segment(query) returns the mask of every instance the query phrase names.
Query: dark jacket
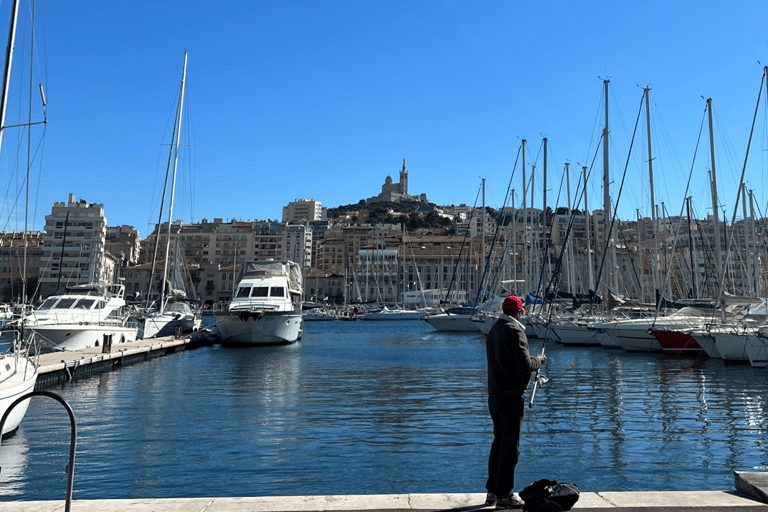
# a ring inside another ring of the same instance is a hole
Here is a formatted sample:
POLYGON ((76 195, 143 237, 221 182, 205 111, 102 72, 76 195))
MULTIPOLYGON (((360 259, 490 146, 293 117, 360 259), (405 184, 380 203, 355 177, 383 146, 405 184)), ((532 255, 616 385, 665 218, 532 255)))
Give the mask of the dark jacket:
POLYGON ((488 393, 492 394, 508 392, 522 397, 528 387, 532 372, 539 369, 541 365, 537 358, 530 356, 527 338, 522 324, 512 317, 502 314, 492 327, 486 338, 486 350, 488 365, 488 393))

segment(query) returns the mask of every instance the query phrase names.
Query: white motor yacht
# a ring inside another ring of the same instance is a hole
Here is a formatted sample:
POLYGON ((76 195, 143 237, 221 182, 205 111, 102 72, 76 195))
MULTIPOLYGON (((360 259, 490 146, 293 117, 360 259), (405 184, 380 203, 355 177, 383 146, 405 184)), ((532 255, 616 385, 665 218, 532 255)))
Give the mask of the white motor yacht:
POLYGON ((289 344, 297 342, 300 338, 303 330, 301 272, 298 264, 290 261, 261 260, 244 262, 236 291, 231 302, 218 307, 214 311, 217 326, 223 345, 260 345, 289 344))
POLYGON ((24 340, 22 344, 28 346, 31 352, 38 353, 80 349, 109 344, 135 341, 137 337, 137 324, 128 321, 128 313, 124 297, 125 289, 123 284, 98 284, 67 286, 62 293, 47 298, 37 309, 5 326, 3 337, 8 341, 9 336, 15 337, 21 330, 23 321, 24 340))

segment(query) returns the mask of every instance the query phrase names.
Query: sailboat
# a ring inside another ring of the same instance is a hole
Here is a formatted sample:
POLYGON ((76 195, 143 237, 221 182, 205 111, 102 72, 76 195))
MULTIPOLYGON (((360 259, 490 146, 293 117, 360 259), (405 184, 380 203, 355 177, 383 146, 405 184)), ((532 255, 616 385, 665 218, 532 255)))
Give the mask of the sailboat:
MULTIPOLYGON (((13 352, 0 354, 0 417, 4 416, 11 404, 21 397, 33 391, 38 377, 38 370, 36 362, 30 357, 22 343, 23 336, 14 336, 10 346, 13 352)), ((18 15, 18 0, 14 0, 12 10, 4 70, 2 96, 0 103, 0 145, 2 141, 2 131, 5 127, 5 119, 10 81, 12 57, 15 41, 15 34, 18 15)), ((0 437, 8 437, 17 431, 29 405, 29 398, 16 406, 10 413, 4 424, 0 433, 0 437)), ((26 239, 27 227, 28 207, 25 205, 25 229, 24 234, 26 239)), ((25 182, 28 190, 29 184, 29 168, 27 164, 27 178, 25 182)), ((24 271, 26 271, 26 248, 24 254, 24 271)), ((24 295, 26 295, 26 279, 24 279, 24 295)))
MULTIPOLYGON (((187 282, 181 249, 178 244, 175 249, 173 265, 169 265, 172 221, 177 167, 187 68, 187 52, 184 56, 184 64, 174 130, 166 175, 166 187, 169 175, 172 171, 171 194, 169 204, 163 277, 160 284, 159 301, 156 307, 144 312, 137 318, 139 326, 139 339, 144 339, 181 333, 193 332, 199 329, 202 323, 202 311, 199 303, 194 295, 194 288, 187 282)), ((155 255, 158 246, 163 204, 161 209, 156 236, 155 255)), ((150 277, 150 287, 154 278, 150 277)), ((152 275, 154 274, 154 258, 152 275)))

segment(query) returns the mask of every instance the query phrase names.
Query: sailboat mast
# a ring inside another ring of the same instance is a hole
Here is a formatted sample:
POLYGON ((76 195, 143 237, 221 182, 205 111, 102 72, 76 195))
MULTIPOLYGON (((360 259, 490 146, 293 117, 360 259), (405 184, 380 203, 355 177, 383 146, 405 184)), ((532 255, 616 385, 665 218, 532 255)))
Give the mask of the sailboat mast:
POLYGON ((654 249, 652 261, 652 273, 654 293, 659 292, 659 282, 657 258, 659 257, 657 230, 657 218, 654 191, 653 168, 652 162, 653 162, 651 142, 651 132, 649 102, 649 95, 650 87, 644 88, 646 115, 647 137, 649 174, 650 182, 650 195, 652 223, 652 233, 654 244, 654 249))
MULTIPOLYGON (((609 221, 611 217, 610 184, 609 159, 609 101, 608 86, 611 80, 605 79, 604 84, 605 118, 603 134, 603 190, 604 194, 603 201, 603 207, 605 223, 605 229, 608 229, 609 221)), ((607 298, 608 281, 607 279, 602 283, 603 292, 603 296, 607 298)), ((611 233, 611 238, 607 240, 606 249, 613 246, 611 233)), ((609 276, 605 276, 609 279, 611 275, 615 275, 615 269, 611 269, 609 276)), ((590 265, 590 286, 592 286, 592 269, 590 265)), ((585 179, 585 195, 586 193, 586 177, 585 179)), ((590 225, 588 220, 587 228, 589 229, 590 225)))
POLYGON ((15 41, 16 27, 18 15, 18 0, 13 0, 8 39, 6 48, 3 80, 2 99, 0 102, 0 147, 2 143, 2 137, 5 127, 5 120, 7 109, 7 104, 11 74, 11 68, 15 41))
POLYGON ((708 111, 709 134, 710 144, 711 171, 711 186, 714 232, 715 258, 715 263, 717 272, 716 275, 720 275, 722 266, 722 256, 720 232, 717 187, 715 164, 714 135, 713 129, 712 106, 712 98, 706 100, 708 111))
POLYGON ((167 232, 164 270, 164 274, 160 298, 160 312, 164 311, 165 299, 165 290, 168 273, 171 230, 175 192, 175 187, 180 139, 184 97, 185 93, 187 62, 188 55, 185 51, 184 58, 184 63, 180 91, 176 120, 176 131, 174 135, 174 141, 171 146, 171 153, 173 161, 173 168, 171 194, 169 204, 169 212, 167 232))
POLYGON ((587 294, 593 289, 594 281, 594 277, 591 246, 591 238, 590 234, 591 228, 591 216, 588 208, 587 191, 587 167, 583 165, 582 169, 583 173, 584 197, 584 209, 585 207, 584 215, 585 219, 586 241, 588 276, 587 290, 582 291, 587 294))
POLYGON ((524 286, 528 287, 530 278, 529 271, 530 267, 528 245, 528 227, 527 204, 527 199, 526 162, 525 158, 526 154, 526 140, 522 138, 522 188, 523 186, 522 195, 523 229, 523 266, 524 264, 523 276, 524 286))
MULTIPOLYGON (((566 247, 566 251, 568 275, 568 293, 574 293, 575 285, 575 272, 572 251, 572 245, 569 238, 565 240, 566 247)), ((570 163, 566 161, 565 166, 566 182, 567 196, 568 216, 570 220, 572 213, 570 181, 570 176, 569 169, 570 163)))

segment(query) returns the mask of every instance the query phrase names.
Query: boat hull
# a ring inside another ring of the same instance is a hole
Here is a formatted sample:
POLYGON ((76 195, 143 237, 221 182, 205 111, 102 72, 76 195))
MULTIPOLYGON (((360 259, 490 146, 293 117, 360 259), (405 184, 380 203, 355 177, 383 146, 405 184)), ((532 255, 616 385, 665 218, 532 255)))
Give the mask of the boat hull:
POLYGON ((472 320, 472 314, 439 314, 437 315, 430 315, 424 318, 425 321, 436 330, 441 331, 472 332, 480 333, 480 331, 477 325, 472 320))
POLYGON ((672 330, 657 329, 652 331, 652 333, 659 343, 666 355, 686 357, 699 357, 707 355, 703 348, 690 333, 672 330))
MULTIPOLYGON (((0 418, 4 415, 12 403, 19 398, 33 391, 38 375, 37 369, 30 360, 22 356, 16 358, 14 354, 5 354, 0 360, 2 367, 0 374, 0 418)), ((2 434, 3 438, 11 436, 18 428, 28 408, 30 399, 26 399, 12 409, 2 428, 2 434)))
POLYGON ((766 368, 768 365, 768 337, 761 334, 757 334, 748 336, 746 346, 747 354, 749 358, 751 366, 757 368, 766 368))
POLYGON ((137 341, 138 330, 137 326, 107 325, 52 324, 50 325, 30 325, 26 327, 30 332, 34 333, 34 343, 29 337, 30 348, 39 353, 74 350, 101 346, 105 345, 105 339, 111 338, 111 344, 137 341))
POLYGON ((180 318, 176 315, 164 315, 151 316, 143 318, 139 323, 138 330, 138 339, 146 339, 165 336, 171 336, 175 334, 178 326, 183 334, 195 332, 201 328, 201 318, 190 315, 186 315, 180 318))
POLYGON ((228 311, 217 315, 216 323, 222 343, 228 345, 264 345, 291 344, 299 341, 302 331, 303 319, 300 311, 273 312, 251 311, 228 311))
POLYGON ((410 320, 418 320, 426 317, 427 313, 423 311, 377 311, 379 312, 366 313, 362 320, 369 321, 387 321, 410 320))

